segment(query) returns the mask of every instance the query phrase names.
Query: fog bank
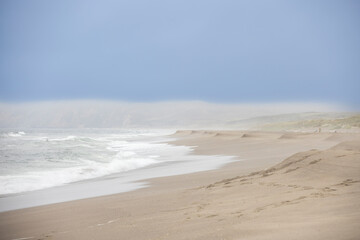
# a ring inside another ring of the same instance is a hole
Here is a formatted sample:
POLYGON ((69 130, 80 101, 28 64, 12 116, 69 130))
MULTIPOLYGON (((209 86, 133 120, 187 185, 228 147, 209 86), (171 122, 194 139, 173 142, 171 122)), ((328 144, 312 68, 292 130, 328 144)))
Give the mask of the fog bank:
POLYGON ((243 104, 219 104, 196 101, 177 101, 169 102, 137 103, 110 101, 80 100, 76 101, 63 101, 20 103, 0 103, 0 127, 3 128, 177 128, 181 129, 186 128, 245 128, 250 124, 249 119, 266 116, 276 115, 293 116, 289 118, 299 118, 308 117, 318 113, 330 113, 345 111, 341 107, 328 104, 314 103, 287 103, 243 104))

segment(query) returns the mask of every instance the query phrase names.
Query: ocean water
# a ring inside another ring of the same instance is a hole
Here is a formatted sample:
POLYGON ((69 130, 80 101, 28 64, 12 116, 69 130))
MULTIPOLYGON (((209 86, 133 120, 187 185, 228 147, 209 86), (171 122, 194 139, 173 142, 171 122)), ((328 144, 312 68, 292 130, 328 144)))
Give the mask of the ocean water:
POLYGON ((123 172, 140 168, 160 162, 160 154, 165 154, 172 150, 172 146, 162 143, 156 143, 145 138, 164 135, 165 131, 125 130, 80 130, 51 130, 13 131, 3 130, 0 134, 0 194, 9 194, 35 190, 57 186, 73 182, 100 177, 115 173, 123 172))
POLYGON ((171 130, 148 130, 88 129, 76 130, 62 129, 58 130, 40 129, 23 130, 15 129, 1 129, 0 134, 0 211, 9 210, 104 195, 128 191, 147 186, 145 182, 139 182, 150 178, 168 176, 214 169, 234 160, 230 157, 222 156, 200 156, 190 155, 194 148, 183 146, 174 146, 165 142, 171 140, 165 136, 175 132, 171 130))

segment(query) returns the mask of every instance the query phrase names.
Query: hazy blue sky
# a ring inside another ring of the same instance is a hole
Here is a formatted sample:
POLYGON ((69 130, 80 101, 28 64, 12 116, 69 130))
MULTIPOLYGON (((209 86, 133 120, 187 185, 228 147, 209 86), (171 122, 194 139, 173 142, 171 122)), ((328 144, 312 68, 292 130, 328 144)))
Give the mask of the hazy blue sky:
POLYGON ((271 1, 211 0, 112 1, 104 0, 93 1, 85 0, 38 1, 2 0, 0 4, 0 101, 23 101, 69 99, 105 99, 134 101, 185 100, 200 100, 218 102, 314 101, 336 102, 359 108, 360 104, 360 1, 328 0, 271 1))

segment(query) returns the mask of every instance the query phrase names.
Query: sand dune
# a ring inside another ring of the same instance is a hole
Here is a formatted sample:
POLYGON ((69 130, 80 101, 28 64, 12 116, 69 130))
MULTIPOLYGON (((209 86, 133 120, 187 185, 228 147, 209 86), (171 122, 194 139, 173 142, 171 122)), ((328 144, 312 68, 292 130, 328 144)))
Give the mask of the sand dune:
POLYGON ((331 134, 330 136, 326 138, 326 140, 331 141, 338 142, 352 140, 358 140, 359 138, 360 137, 356 134, 331 134))
POLYGON ((360 239, 360 134, 345 134, 325 133, 317 134, 242 132, 230 131, 180 131, 172 136, 178 139, 172 144, 196 146, 194 154, 223 154, 234 155, 247 160, 230 164, 218 170, 151 180, 152 187, 128 193, 1 213, 0 218, 0 239, 28 238, 43 239, 211 239, 360 239))
POLYGON ((225 131, 211 130, 180 130, 173 134, 174 137, 183 137, 187 136, 198 137, 206 137, 210 136, 222 138, 220 137, 227 137, 246 138, 276 138, 282 134, 280 133, 272 132, 268 132, 246 131, 239 131, 229 130, 225 131))
POLYGON ((240 235, 243 231, 247 239, 357 239, 360 235, 359 225, 360 215, 360 173, 360 141, 348 141, 324 151, 314 150, 298 153, 269 169, 234 178, 228 179, 206 186, 203 190, 216 197, 202 210, 202 214, 223 219, 232 218, 235 214, 239 219, 239 223, 235 226, 228 227, 231 229, 238 228, 240 235), (215 202, 220 203, 223 211, 219 212, 215 202), (256 233, 256 225, 260 231, 256 233))

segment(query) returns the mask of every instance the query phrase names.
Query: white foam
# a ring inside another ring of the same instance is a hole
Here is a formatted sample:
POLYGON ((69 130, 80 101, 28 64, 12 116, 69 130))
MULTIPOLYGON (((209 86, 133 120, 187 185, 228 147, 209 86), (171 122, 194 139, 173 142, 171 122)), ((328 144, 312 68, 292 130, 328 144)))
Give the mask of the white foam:
POLYGON ((21 131, 17 132, 10 132, 6 134, 5 135, 5 136, 14 137, 20 137, 26 134, 25 132, 21 131))
POLYGON ((107 175, 114 173, 122 172, 144 167, 157 162, 155 159, 149 158, 143 158, 136 156, 136 153, 132 152, 119 152, 113 160, 107 163, 98 162, 86 160, 82 160, 82 166, 46 171, 30 172, 20 175, 14 175, 0 176, 0 194, 6 194, 17 193, 42 189, 61 185, 73 182, 90 179, 107 175))
POLYGON ((48 141, 66 141, 78 139, 76 138, 78 137, 72 135, 62 138, 44 138, 48 141))
POLYGON ((90 179, 107 175, 114 173, 127 171, 147 166, 156 162, 157 160, 140 158, 133 158, 131 159, 116 159, 109 163, 100 163, 89 161, 86 166, 69 168, 61 170, 56 170, 44 172, 30 172, 22 175, 0 176, 0 194, 6 194, 17 193, 42 189, 62 185, 73 182, 90 179))
MULTIPOLYGON (((21 152, 21 148, 25 145, 19 142, 19 146, 13 145, 9 145, 15 153, 14 159, 4 159, 4 164, 14 169, 10 174, 6 174, 6 168, 0 178, 0 194, 9 194, 37 190, 66 184, 79 181, 105 176, 110 174, 128 171, 148 166, 159 162, 160 153, 165 154, 170 151, 173 151, 173 147, 167 144, 144 142, 133 142, 126 141, 124 135, 133 138, 137 135, 141 136, 146 135, 141 133, 136 133, 97 135, 69 135, 65 133, 45 134, 29 135, 25 144, 29 143, 31 149, 34 145, 42 149, 35 149, 28 152, 21 152), (17 168, 11 166, 17 161, 16 157, 19 157, 19 162, 25 163, 17 168), (39 158, 32 158, 28 160, 27 153, 39 158)), ((26 134, 23 132, 9 132, 15 136, 20 136, 26 134)))

